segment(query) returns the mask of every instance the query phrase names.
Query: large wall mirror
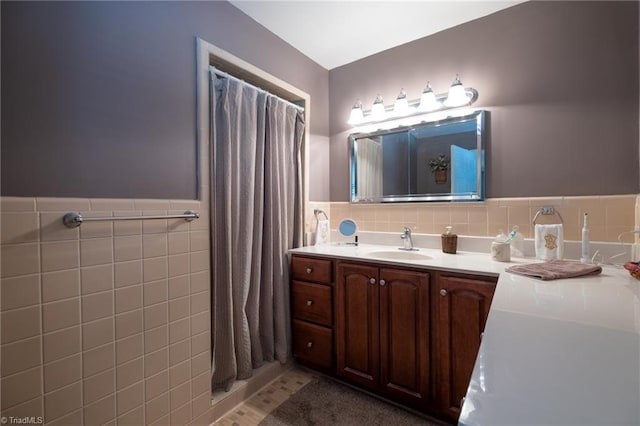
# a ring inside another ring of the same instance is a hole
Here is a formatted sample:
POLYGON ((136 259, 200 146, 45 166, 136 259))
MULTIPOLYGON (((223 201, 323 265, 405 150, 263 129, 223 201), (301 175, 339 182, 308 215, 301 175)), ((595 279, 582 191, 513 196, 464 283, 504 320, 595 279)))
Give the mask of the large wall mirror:
POLYGON ((484 197, 485 110, 477 110, 422 123, 369 133, 355 133, 350 135, 351 167, 351 202, 358 203, 406 202, 417 201, 481 201, 484 197))

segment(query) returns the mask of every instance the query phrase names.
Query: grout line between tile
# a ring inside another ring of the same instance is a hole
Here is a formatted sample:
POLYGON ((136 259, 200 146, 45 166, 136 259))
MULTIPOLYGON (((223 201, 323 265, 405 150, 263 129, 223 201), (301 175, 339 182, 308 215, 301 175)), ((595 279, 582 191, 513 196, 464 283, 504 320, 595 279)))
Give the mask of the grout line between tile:
MULTIPOLYGON (((79 344, 81 357, 80 366, 82 374, 81 373, 80 388, 80 417, 83 425, 85 423, 84 418, 84 411, 85 406, 84 397, 84 360, 85 354, 83 338, 83 330, 84 324, 82 321, 82 274, 80 270, 80 317, 81 315, 79 326, 79 344)), ((81 256, 80 248, 78 248, 78 255, 81 256)), ((78 269, 80 267, 81 263, 79 259, 78 269)))
MULTIPOLYGON (((81 383, 81 387, 83 379, 82 378, 78 380, 63 386, 57 388, 48 392, 44 392, 42 396, 46 396, 64 389, 68 388, 77 384, 77 383, 81 383)), ((65 415, 61 415, 60 417, 64 416, 65 415)), ((81 398, 82 400, 82 396, 81 394, 81 398)), ((45 416, 46 418, 46 414, 45 412, 45 416)), ((84 405, 81 406, 84 407, 84 405)))
MULTIPOLYGON (((35 307, 41 306, 44 304, 41 302, 37 303, 35 303, 28 305, 12 308, 5 309, 0 312, 3 313, 9 313, 17 311, 24 309, 32 309, 35 307)), ((60 299, 61 301, 64 300, 71 299, 79 296, 75 296, 70 298, 64 299, 60 299)), ((41 329, 40 334, 42 334, 43 326, 43 324, 41 324, 41 329)), ((51 302, 47 302, 47 304, 53 303, 57 302, 55 301, 51 302)), ((14 343, 12 342, 6 342, 2 344, 10 343, 14 343)), ((29 337, 32 338, 36 336, 34 335, 29 337)), ((25 339, 21 339, 19 340, 23 340, 25 339)), ((41 294, 40 297, 41 299, 41 294)))
MULTIPOLYGON (((40 384, 41 412, 44 419, 45 416, 45 407, 46 409, 44 391, 45 387, 44 378, 44 326, 43 303, 43 298, 44 292, 42 276, 43 276, 42 253, 42 246, 41 242, 42 238, 41 234, 42 232, 41 216, 40 212, 36 208, 37 215, 36 224, 38 228, 38 253, 39 265, 38 278, 40 290, 39 298, 40 306, 40 316, 41 320, 39 337, 40 343, 40 361, 41 371, 40 384)), ((36 205, 36 200, 34 199, 34 205, 36 205)))
MULTIPOLYGON (((42 368, 45 366, 42 364, 39 365, 31 367, 9 374, 3 375, 2 378, 3 380, 23 373, 28 371, 37 369, 38 368, 42 368)), ((15 405, 19 405, 27 401, 22 401, 9 407, 3 407, 3 409, 8 408, 14 407, 15 405)), ((40 390, 43 391, 44 387, 40 390)), ((43 392, 41 392, 42 396, 43 392)), ((44 375, 43 373, 42 378, 44 375)))
MULTIPOLYGON (((111 239, 112 253, 111 272, 112 276, 111 285, 112 299, 111 297, 112 307, 112 311, 113 343, 113 349, 112 354, 114 367, 113 367, 114 411, 114 422, 118 424, 118 400, 117 395, 118 391, 117 382, 117 370, 118 366, 117 362, 116 317, 116 309, 115 298, 116 294, 115 281, 115 255, 116 251, 115 242, 115 230, 114 221, 111 224, 111 239)), ((111 215, 114 216, 114 211, 111 211, 111 215)))
MULTIPOLYGON (((142 314, 142 328, 141 332, 142 346, 142 353, 141 357, 142 361, 142 384, 142 405, 143 407, 142 412, 143 424, 147 425, 146 412, 147 412, 146 408, 148 403, 146 395, 146 382, 148 379, 146 376, 146 370, 147 368, 145 359, 147 355, 146 350, 145 334, 146 328, 145 322, 144 307, 144 274, 143 274, 141 283, 143 294, 142 304, 141 308, 142 314)), ((143 236, 144 234, 143 227, 141 224, 141 230, 143 236)), ((143 252, 142 254, 144 258, 144 248, 142 250, 143 252)), ((116 413, 117 411, 117 405, 116 407, 116 413)), ((114 320, 115 322, 115 315, 114 320)))

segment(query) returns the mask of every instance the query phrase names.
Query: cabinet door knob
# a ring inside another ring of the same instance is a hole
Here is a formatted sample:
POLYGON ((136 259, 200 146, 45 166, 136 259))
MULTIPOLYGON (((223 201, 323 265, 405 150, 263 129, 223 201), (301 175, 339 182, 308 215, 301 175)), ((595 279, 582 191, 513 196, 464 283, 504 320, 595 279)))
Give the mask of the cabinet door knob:
POLYGON ((306 304, 308 305, 306 306, 312 306, 313 302, 312 300, 307 300, 306 304))
POLYGON ((380 286, 384 286, 386 285, 386 281, 383 279, 382 278, 379 282, 380 286))
POLYGON ((460 403, 460 404, 461 409, 465 401, 466 397, 462 397, 460 403))
POLYGON ((313 268, 309 267, 307 267, 306 270, 307 274, 311 274, 313 272, 313 268))
POLYGON ((482 341, 483 340, 484 332, 481 332, 480 335, 480 341, 482 341))
POLYGON ((313 342, 308 342, 307 345, 308 348, 312 348, 313 344, 313 342))
POLYGON ((371 284, 375 284, 376 283, 376 279, 372 277, 372 279, 371 277, 369 281, 371 284))
POLYGON ((446 296, 447 294, 447 293, 446 289, 441 289, 440 291, 440 295, 442 296, 446 296))

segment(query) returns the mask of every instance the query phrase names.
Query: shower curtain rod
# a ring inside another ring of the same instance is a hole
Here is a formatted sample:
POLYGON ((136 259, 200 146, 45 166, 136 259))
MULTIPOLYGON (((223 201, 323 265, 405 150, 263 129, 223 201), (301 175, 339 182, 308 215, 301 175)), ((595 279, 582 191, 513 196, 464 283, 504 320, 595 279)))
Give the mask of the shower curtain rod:
POLYGON ((232 75, 220 70, 214 66, 210 66, 210 70, 216 74, 221 77, 232 79, 257 90, 264 93, 268 94, 277 98, 291 106, 301 111, 304 111, 304 107, 298 105, 294 103, 272 93, 264 89, 254 85, 232 75))

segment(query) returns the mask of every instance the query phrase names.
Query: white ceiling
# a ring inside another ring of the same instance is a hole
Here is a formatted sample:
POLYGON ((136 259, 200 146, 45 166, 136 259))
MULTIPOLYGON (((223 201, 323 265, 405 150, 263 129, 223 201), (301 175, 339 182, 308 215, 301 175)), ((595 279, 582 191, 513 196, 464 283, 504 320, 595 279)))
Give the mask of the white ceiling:
POLYGON ((455 0, 425 1, 364 1, 296 0, 284 1, 262 0, 231 0, 230 2, 246 14, 326 69, 331 69, 379 52, 435 33, 443 30, 487 15, 522 2, 522 0, 492 1, 459 1, 455 0))

